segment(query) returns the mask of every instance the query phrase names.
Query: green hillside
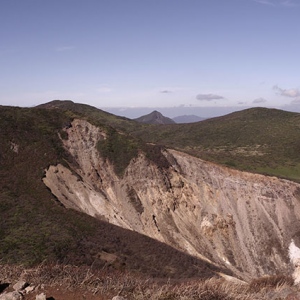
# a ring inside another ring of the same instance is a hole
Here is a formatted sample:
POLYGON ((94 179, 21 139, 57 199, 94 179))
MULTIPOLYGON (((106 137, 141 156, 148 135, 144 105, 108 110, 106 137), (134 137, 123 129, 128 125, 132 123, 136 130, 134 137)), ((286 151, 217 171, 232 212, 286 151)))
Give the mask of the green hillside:
POLYGON ((117 174, 121 176, 131 159, 141 151, 161 168, 168 168, 168 163, 160 151, 163 145, 184 151, 196 156, 235 168, 274 175, 300 181, 300 115, 279 110, 256 108, 234 113, 226 116, 191 124, 153 125, 142 124, 104 112, 88 105, 76 104, 70 101, 55 101, 35 108, 0 107, 0 257, 3 262, 33 265, 44 260, 66 263, 91 264, 102 267, 108 264, 101 259, 101 253, 114 253, 118 259, 110 267, 159 276, 206 276, 213 268, 198 260, 148 238, 65 208, 59 203, 42 182, 45 169, 50 165, 61 163, 67 166, 75 163, 65 150, 59 137, 66 138, 63 128, 68 127, 74 118, 83 118, 105 130, 108 138, 98 148, 102 155, 114 163, 117 174), (208 273, 202 273, 205 267, 208 273), (175 268, 176 272, 168 273, 175 268), (166 268, 160 267, 167 264, 166 268))
MULTIPOLYGON (((54 101, 41 106, 47 108, 55 108, 63 109, 79 114, 98 125, 104 125, 129 134, 138 141, 142 140, 147 143, 154 143, 186 152, 197 157, 237 169, 290 179, 296 181, 300 181, 300 114, 275 109, 261 108, 253 108, 232 113, 225 116, 209 119, 197 123, 157 125, 142 124, 126 118, 113 115, 87 105, 77 104, 70 101, 54 101)), ((125 162, 123 169, 127 166, 125 162)))
POLYGON ((184 151, 203 159, 212 161, 238 169, 278 176, 298 181, 300 181, 300 114, 273 109, 261 108, 254 108, 238 112, 221 117, 209 119, 201 122, 188 124, 167 125, 163 125, 158 128, 151 126, 136 130, 135 135, 143 139, 148 142, 164 144, 169 147, 184 151))
MULTIPOLYGON (((261 108, 253 108, 237 112, 220 117, 205 120, 197 123, 160 125, 142 124, 126 118, 113 115, 87 105, 76 104, 71 101, 54 101, 41 106, 45 108, 56 108, 67 110, 69 115, 76 114, 81 116, 98 125, 107 126, 117 131, 125 132, 135 138, 134 145, 140 141, 162 145, 186 152, 197 157, 237 169, 285 178, 296 181, 300 181, 300 114, 273 109, 261 108)), ((120 174, 128 162, 124 162, 120 174)), ((153 160, 162 160, 155 156, 153 160)), ((140 143, 137 147, 141 147, 140 143)))
MULTIPOLYGON (((165 277, 193 277, 204 278, 213 276, 218 269, 200 260, 185 254, 154 240, 131 231, 123 229, 75 211, 64 208, 51 193, 42 182, 45 170, 49 165, 61 163, 67 166, 73 163, 72 159, 63 149, 59 134, 64 137, 63 128, 69 125, 73 117, 80 117, 81 112, 58 109, 0 107, 0 253, 1 263, 16 263, 31 267, 44 261, 58 263, 80 265, 91 265, 95 268, 106 268, 137 273, 144 276, 165 277), (112 261, 105 260, 111 253, 115 259, 112 261)), ((108 139, 114 148, 114 139, 118 140, 118 133, 107 124, 105 128, 113 137, 108 139)), ((135 139, 123 136, 121 145, 127 144, 135 139)), ((99 112, 101 118, 105 113, 99 112)), ((118 118, 111 116, 113 120, 118 118)))
POLYGON ((144 125, 136 122, 124 117, 119 117, 89 105, 75 103, 69 100, 62 101, 58 100, 53 101, 37 106, 37 108, 46 109, 51 109, 63 111, 72 117, 79 117, 88 120, 96 125, 103 126, 110 126, 116 129, 123 131, 134 131, 138 128, 143 128, 144 125))

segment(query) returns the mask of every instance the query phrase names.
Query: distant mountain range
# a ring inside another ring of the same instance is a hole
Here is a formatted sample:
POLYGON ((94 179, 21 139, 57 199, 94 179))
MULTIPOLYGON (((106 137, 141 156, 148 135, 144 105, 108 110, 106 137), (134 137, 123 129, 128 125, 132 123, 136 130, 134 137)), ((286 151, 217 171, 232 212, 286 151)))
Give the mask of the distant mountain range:
POLYGON ((203 118, 195 115, 181 115, 183 116, 178 116, 171 119, 177 123, 193 123, 205 120, 207 118, 203 118))
POLYGON ((206 119, 195 115, 186 115, 178 116, 172 119, 164 116, 159 112, 155 110, 149 114, 147 114, 135 119, 134 120, 141 123, 152 124, 165 124, 184 123, 192 123, 202 121, 206 119))

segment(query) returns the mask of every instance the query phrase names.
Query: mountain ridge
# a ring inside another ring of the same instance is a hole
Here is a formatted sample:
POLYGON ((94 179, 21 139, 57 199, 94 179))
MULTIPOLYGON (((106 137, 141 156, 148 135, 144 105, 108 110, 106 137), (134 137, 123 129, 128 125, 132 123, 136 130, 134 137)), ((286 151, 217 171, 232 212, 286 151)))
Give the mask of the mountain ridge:
POLYGON ((0 135, 1 139, 0 154, 0 251, 2 262, 17 263, 27 266, 32 266, 45 261, 52 263, 67 263, 77 265, 92 265, 98 268, 109 268, 136 273, 142 276, 165 277, 178 278, 182 276, 187 277, 207 277, 214 276, 222 270, 208 263, 192 257, 153 239, 108 223, 105 219, 101 220, 93 218, 83 213, 65 208, 44 184, 42 179, 48 166, 60 164, 69 170, 71 166, 77 166, 76 160, 63 147, 62 140, 68 138, 64 131, 71 126, 73 116, 59 109, 24 108, 0 107, 0 135), (105 252, 115 257, 112 261, 107 261, 105 252), (179 265, 177 258, 181 261, 179 265))
MULTIPOLYGON (((96 265, 105 266, 103 251, 117 256, 118 260, 111 263, 111 267, 152 273, 145 261, 149 262, 149 255, 142 252, 138 256, 134 243, 128 245, 123 238, 109 237, 109 223, 123 227, 132 240, 140 235, 131 235, 127 230, 148 236, 184 252, 186 272, 172 267, 161 270, 159 266, 169 255, 157 258, 154 276, 179 276, 177 272, 183 272, 184 276, 201 276, 189 262, 193 255, 201 271, 210 270, 208 275, 224 273, 249 281, 253 277, 276 273, 278 269, 289 274, 293 273, 294 267, 289 255, 289 247, 293 241, 299 246, 299 187, 297 183, 272 177, 243 172, 209 162, 178 150, 181 144, 168 148, 169 139, 180 141, 183 131, 187 138, 196 132, 202 144, 216 142, 215 148, 220 141, 235 142, 235 147, 241 147, 249 136, 271 141, 270 132, 284 137, 284 132, 276 132, 277 128, 290 129, 297 125, 298 115, 281 111, 257 110, 244 111, 217 119, 204 121, 197 124, 149 125, 114 116, 92 107, 71 102, 56 102, 47 107, 23 108, 1 107, 0 189, 1 213, 0 247, 1 255, 6 261, 33 264, 44 259, 89 263, 96 260, 96 265), (234 136, 227 134, 234 131, 255 132, 236 141, 234 136), (167 141, 167 147, 160 143, 153 144, 150 133, 154 132, 156 127, 158 141, 167 141), (262 136, 258 130, 263 121, 272 129, 266 128, 262 136), (204 137, 212 132, 216 132, 207 142, 204 137), (98 234, 102 235, 102 245, 97 244, 98 234), (120 250, 121 245, 130 251, 125 253, 120 250), (143 131, 143 140, 139 137, 143 131), (93 218, 84 215, 89 213, 93 218)), ((294 139, 299 133, 295 130, 290 135, 294 139)), ((155 246, 154 240, 148 240, 155 246)))
POLYGON ((117 177, 108 161, 105 161, 97 151, 96 145, 98 140, 104 141, 98 128, 76 119, 68 130, 69 139, 64 142, 66 148, 76 159, 79 167, 73 169, 83 179, 79 180, 62 166, 52 166, 46 172, 44 182, 65 206, 84 212, 96 217, 102 217, 114 224, 144 234, 232 272, 237 277, 246 280, 250 278, 262 276, 279 269, 283 271, 289 269, 289 256, 287 248, 300 228, 297 212, 300 204, 297 197, 300 185, 273 178, 232 170, 212 164, 173 150, 166 149, 162 152, 171 164, 165 169, 161 169, 153 162, 149 162, 143 153, 131 160, 122 178, 117 177), (262 255, 265 251, 270 252, 268 259, 262 255), (77 141, 87 141, 79 145, 77 141), (272 240, 270 245, 266 240, 272 240), (272 259, 272 266, 268 263, 272 259), (88 187, 93 187, 89 192, 88 187))
POLYGON ((181 116, 177 116, 173 118, 172 118, 174 122, 179 124, 183 123, 193 123, 202 121, 208 118, 203 118, 196 115, 179 115, 181 116))

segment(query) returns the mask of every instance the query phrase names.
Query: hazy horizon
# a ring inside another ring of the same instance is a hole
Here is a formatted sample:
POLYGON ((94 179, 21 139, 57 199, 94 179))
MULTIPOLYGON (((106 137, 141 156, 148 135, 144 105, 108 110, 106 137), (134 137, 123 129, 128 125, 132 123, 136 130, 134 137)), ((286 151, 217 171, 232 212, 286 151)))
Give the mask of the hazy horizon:
POLYGON ((87 102, 77 102, 70 99, 54 99, 45 102, 41 102, 34 105, 26 106, 28 105, 12 105, 10 106, 27 107, 33 107, 50 102, 55 100, 64 101, 71 101, 75 103, 82 104, 90 105, 95 107, 99 109, 113 114, 118 116, 125 117, 131 119, 137 118, 150 113, 155 110, 161 113, 165 116, 170 118, 174 118, 180 116, 189 116, 193 115, 202 118, 210 118, 222 116, 230 113, 239 111, 255 107, 261 107, 278 109, 293 112, 300 113, 300 106, 296 105, 272 106, 266 107, 268 106, 213 106, 209 107, 193 106, 184 106, 156 107, 152 106, 136 107, 128 107, 124 106, 116 107, 109 107, 97 106, 90 104, 87 102))
MULTIPOLYGON (((185 115, 194 115, 203 118, 209 118, 221 116, 234 112, 255 107, 266 107, 264 106, 245 106, 243 107, 239 106, 233 107, 234 106, 230 107, 98 107, 98 108, 113 114, 129 118, 137 118, 144 115, 148 114, 155 110, 158 111, 167 117, 172 118, 185 115)), ((285 105, 287 106, 267 107, 265 108, 281 109, 282 110, 299 113, 300 111, 300 107, 291 105, 285 105)))

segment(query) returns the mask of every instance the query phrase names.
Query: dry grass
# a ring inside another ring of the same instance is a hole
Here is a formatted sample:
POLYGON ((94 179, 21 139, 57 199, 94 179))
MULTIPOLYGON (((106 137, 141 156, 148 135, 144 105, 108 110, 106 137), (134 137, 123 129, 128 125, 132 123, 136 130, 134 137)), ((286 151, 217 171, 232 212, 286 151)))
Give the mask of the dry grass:
POLYGON ((119 294, 123 296, 127 299, 138 300, 146 299, 153 300, 205 300, 242 300, 269 299, 268 296, 271 292, 280 294, 282 290, 290 289, 291 293, 295 288, 290 277, 278 276, 266 277, 254 280, 249 284, 237 284, 218 278, 213 278, 206 280, 188 280, 174 281, 142 278, 126 273, 104 270, 95 270, 91 267, 83 266, 78 267, 69 265, 56 265, 42 264, 35 268, 27 269, 20 266, 0 265, 0 283, 13 283, 18 280, 24 280, 33 285, 42 285, 70 290, 88 291, 109 299, 113 296, 119 294))
POLYGON ((283 275, 278 275, 274 276, 267 276, 252 280, 249 285, 249 290, 253 291, 254 292, 259 291, 263 289, 275 288, 279 288, 285 286, 292 286, 294 285, 294 281, 292 277, 287 276, 283 275))

